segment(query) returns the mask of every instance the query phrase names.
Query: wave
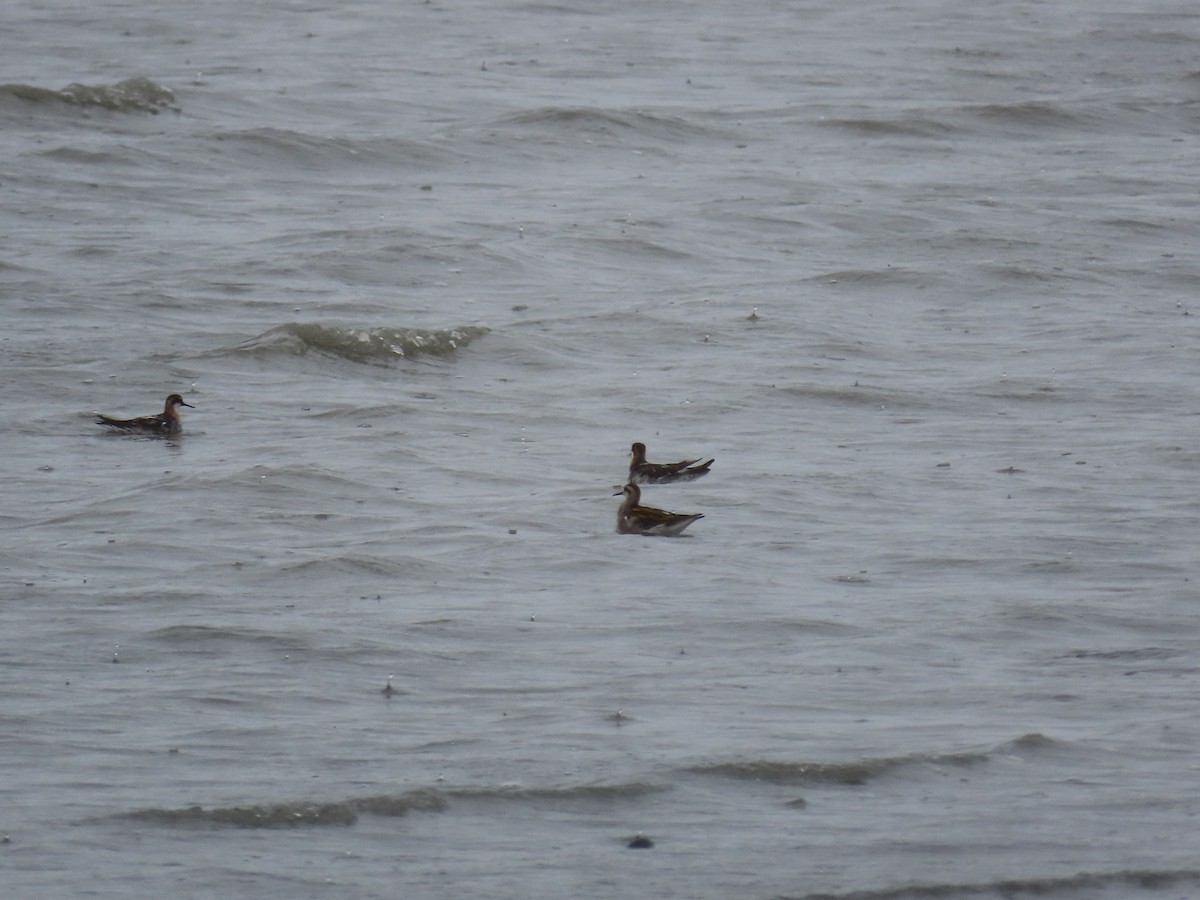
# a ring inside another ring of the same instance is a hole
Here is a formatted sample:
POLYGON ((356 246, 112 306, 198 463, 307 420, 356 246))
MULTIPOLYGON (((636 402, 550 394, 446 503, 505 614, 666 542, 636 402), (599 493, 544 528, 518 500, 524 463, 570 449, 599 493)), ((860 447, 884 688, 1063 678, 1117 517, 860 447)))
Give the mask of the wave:
POLYGON ((301 642, 297 637, 280 635, 260 630, 228 626, 190 625, 172 625, 150 632, 147 637, 165 644, 190 650, 202 649, 207 650, 213 643, 224 643, 243 644, 292 651, 296 650, 301 642))
POLYGON ((214 808, 206 809, 199 805, 177 809, 150 808, 119 814, 116 818, 167 826, 190 826, 200 825, 266 829, 289 828, 301 826, 347 826, 355 824, 360 814, 399 817, 411 811, 441 812, 446 806, 446 801, 435 793, 417 791, 399 795, 386 795, 335 802, 301 802, 214 808))
POLYGON ((426 169, 445 161, 448 154, 453 152, 449 148, 393 137, 352 138, 338 135, 327 136, 271 127, 261 127, 252 129, 216 134, 216 151, 226 158, 237 156, 242 163, 259 163, 273 167, 282 163, 292 166, 328 171, 332 167, 342 169, 351 164, 386 164, 390 166, 409 164, 426 169))
POLYGON ((270 329, 229 351, 267 356, 277 354, 303 356, 312 352, 358 363, 383 365, 400 360, 425 356, 448 357, 490 331, 484 325, 432 330, 387 327, 365 328, 343 327, 312 323, 289 323, 270 329))
POLYGON ((918 753, 889 757, 869 758, 847 762, 795 762, 756 760, 694 765, 683 770, 693 774, 788 785, 814 784, 862 785, 874 779, 904 768, 927 766, 944 766, 967 767, 985 762, 994 754, 1009 755, 1021 752, 1030 753, 1059 749, 1061 743, 1038 733, 1030 733, 987 750, 939 754, 918 753))
POLYGON ((513 142, 513 147, 530 147, 535 140, 540 154, 548 147, 568 147, 573 155, 586 151, 635 148, 639 153, 670 154, 678 147, 694 145, 698 141, 727 139, 729 133, 723 128, 675 115, 648 112, 637 109, 604 108, 588 106, 568 107, 550 106, 506 114, 481 124, 455 125, 444 134, 451 145, 465 151, 468 146, 481 144, 492 153, 497 144, 513 142))
POLYGON ((1120 890, 1156 891, 1200 886, 1200 870, 1119 870, 1108 872, 1084 872, 1062 877, 1034 877, 965 884, 911 884, 893 888, 853 891, 845 893, 819 893, 782 895, 779 900, 938 900, 997 897, 1012 900, 1041 897, 1092 897, 1101 891, 1106 894, 1120 890))
POLYGON ((61 103, 86 107, 97 107, 118 112, 158 112, 173 105, 174 95, 171 90, 144 77, 136 77, 108 85, 92 85, 73 83, 58 90, 23 84, 0 84, 0 97, 10 97, 32 103, 61 103))
POLYGON ((385 559, 360 555, 326 557, 303 561, 282 566, 276 570, 280 575, 298 577, 308 580, 322 576, 332 577, 375 578, 393 579, 410 576, 415 568, 431 569, 432 565, 429 560, 400 557, 385 559))
POLYGON ((919 396, 914 392, 891 391, 855 382, 852 386, 840 387, 831 387, 816 385, 805 385, 781 387, 777 389, 781 395, 806 401, 849 407, 860 406, 876 410, 882 409, 897 410, 927 409, 933 406, 928 397, 919 396))
POLYGON ((630 110, 589 107, 545 107, 506 115, 497 120, 500 126, 511 125, 523 129, 536 129, 574 136, 581 135, 616 137, 624 135, 637 135, 672 141, 714 134, 712 129, 678 116, 647 112, 639 109, 630 110))
POLYGON ((465 800, 493 800, 540 804, 561 802, 572 804, 597 802, 606 803, 629 799, 634 799, 669 790, 668 786, 642 782, 576 785, 556 788, 539 788, 516 786, 505 786, 497 788, 471 789, 460 789, 448 792, 447 797, 465 800))
POLYGON ((844 283, 864 284, 870 286, 894 284, 906 284, 922 286, 928 283, 931 277, 929 272, 888 265, 887 269, 853 269, 829 271, 807 277, 803 280, 817 284, 844 283))
POLYGON ((205 808, 199 805, 180 808, 149 808, 116 814, 113 818, 164 826, 228 826, 242 828, 272 829, 305 826, 349 826, 356 823, 360 815, 402 817, 411 812, 445 812, 453 800, 471 801, 488 800, 532 804, 560 801, 574 805, 583 802, 607 803, 624 799, 634 799, 668 788, 644 783, 567 786, 562 788, 527 788, 512 786, 444 791, 418 790, 401 794, 385 794, 334 801, 301 801, 241 806, 205 808))
POLYGON ((965 111, 982 120, 1008 126, 1027 126, 1041 129, 1053 127, 1068 128, 1081 126, 1087 123, 1087 117, 1071 111, 1055 103, 1039 101, 1024 101, 1011 103, 985 104, 966 107, 965 111))
POLYGON ((910 117, 889 119, 862 117, 859 118, 835 118, 819 120, 816 124, 821 127, 842 129, 863 137, 894 137, 939 138, 952 136, 960 129, 936 120, 918 117, 910 117))
POLYGON ((987 753, 961 753, 941 755, 916 754, 907 756, 866 759, 852 762, 838 763, 766 761, 762 760, 698 765, 688 767, 685 771, 695 774, 788 785, 819 784, 862 785, 875 778, 901 768, 923 765, 939 765, 967 766, 986 761, 987 753))

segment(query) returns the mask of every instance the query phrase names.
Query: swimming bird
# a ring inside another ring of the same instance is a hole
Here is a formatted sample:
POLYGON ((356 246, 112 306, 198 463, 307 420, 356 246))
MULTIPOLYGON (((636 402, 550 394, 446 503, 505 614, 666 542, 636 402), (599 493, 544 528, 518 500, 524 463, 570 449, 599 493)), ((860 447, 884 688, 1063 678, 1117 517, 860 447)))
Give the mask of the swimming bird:
POLYGON ((715 460, 711 459, 698 466, 700 459, 685 460, 680 462, 655 464, 646 461, 646 446, 640 442, 636 442, 631 447, 632 459, 630 465, 629 484, 661 484, 694 480, 708 474, 709 468, 715 460))
POLYGON ((668 536, 678 536, 692 523, 703 517, 703 513, 689 514, 677 513, 640 505, 641 490, 635 483, 627 483, 616 496, 623 494, 625 498, 617 514, 617 533, 668 536))
POLYGON ((162 435, 170 435, 179 434, 182 430, 180 415, 177 406, 195 407, 183 400, 180 394, 171 394, 166 399, 163 412, 159 414, 129 419, 117 419, 97 413, 96 423, 131 433, 162 435))

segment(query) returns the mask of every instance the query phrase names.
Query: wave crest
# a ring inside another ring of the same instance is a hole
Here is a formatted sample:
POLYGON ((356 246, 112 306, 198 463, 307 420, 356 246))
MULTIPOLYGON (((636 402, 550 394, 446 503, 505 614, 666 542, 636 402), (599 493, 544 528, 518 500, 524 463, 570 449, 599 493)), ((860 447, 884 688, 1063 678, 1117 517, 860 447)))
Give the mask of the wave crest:
POLYGON ((862 785, 875 778, 905 767, 917 765, 954 766, 964 767, 986 761, 988 757, 985 753, 966 752, 949 754, 917 754, 894 757, 873 758, 843 763, 756 761, 721 763, 688 767, 687 771, 696 774, 788 785, 817 784, 862 785))
POLYGON ((122 814, 122 818, 167 826, 190 825, 227 826, 266 829, 324 825, 347 826, 355 824, 360 813, 384 816, 404 816, 410 811, 438 812, 445 808, 445 801, 435 794, 420 791, 405 794, 369 797, 338 802, 315 803, 301 802, 205 809, 199 805, 177 809, 150 808, 122 814))
POLYGON ((342 327, 313 323, 289 323, 268 330, 236 348, 237 352, 264 354, 280 353, 299 356, 314 352, 358 363, 382 365, 399 360, 424 356, 448 357, 490 331, 484 326, 470 326, 432 330, 388 327, 364 328, 342 327))
POLYGON ((50 89, 26 84, 0 84, 0 96, 8 96, 29 102, 40 103, 58 102, 79 106, 94 106, 118 112, 156 112, 173 104, 174 96, 171 90, 144 77, 135 77, 109 85, 93 85, 73 83, 59 90, 50 89))
POLYGON ((1173 870, 1118 870, 1106 872, 1083 872, 1063 877, 1026 877, 974 883, 927 883, 845 893, 815 893, 800 895, 788 895, 782 900, 931 900, 938 897, 947 900, 963 900, 967 898, 1066 897, 1108 895, 1117 897, 1131 889, 1141 892, 1185 888, 1190 889, 1200 882, 1200 871, 1193 869, 1173 870))
POLYGON ((637 782, 631 784, 585 785, 538 789, 508 786, 444 791, 416 790, 399 794, 383 794, 332 801, 301 801, 207 808, 197 805, 179 808, 147 808, 118 814, 114 817, 167 827, 196 826, 274 829, 307 826, 348 826, 356 823, 360 815, 402 817, 411 812, 439 813, 448 810, 451 801, 493 801, 540 805, 562 803, 574 807, 581 803, 604 804, 636 799, 666 789, 660 786, 637 782))

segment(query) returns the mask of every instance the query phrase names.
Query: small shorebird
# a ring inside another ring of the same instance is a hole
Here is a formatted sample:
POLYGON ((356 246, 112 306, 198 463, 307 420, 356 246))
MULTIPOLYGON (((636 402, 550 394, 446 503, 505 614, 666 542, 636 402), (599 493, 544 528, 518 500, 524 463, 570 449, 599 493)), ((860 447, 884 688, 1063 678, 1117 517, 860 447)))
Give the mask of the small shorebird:
POLYGON ((704 516, 700 513, 692 514, 683 514, 640 505, 641 491, 637 484, 627 483, 616 496, 623 494, 625 498, 617 513, 617 533, 668 536, 678 536, 691 524, 704 516))
POLYGON ((694 480, 708 474, 709 468, 715 460, 711 459, 698 466, 700 459, 685 460, 680 462, 655 464, 646 461, 646 446, 640 442, 636 442, 631 447, 632 459, 630 465, 629 484, 661 484, 694 480))
POLYGON ((183 400, 180 394, 171 394, 166 399, 163 412, 159 414, 129 419, 117 419, 97 413, 96 423, 131 433, 162 435, 170 435, 179 434, 182 430, 180 415, 177 406, 195 407, 183 400))

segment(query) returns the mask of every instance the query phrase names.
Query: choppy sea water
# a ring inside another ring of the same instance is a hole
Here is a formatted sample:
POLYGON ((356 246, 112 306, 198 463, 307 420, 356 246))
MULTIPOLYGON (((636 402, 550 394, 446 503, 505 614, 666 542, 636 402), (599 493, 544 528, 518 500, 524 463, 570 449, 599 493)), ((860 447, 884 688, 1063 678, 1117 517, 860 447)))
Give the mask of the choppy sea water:
POLYGON ((1198 896, 1196 548, 1197 222, 1194 173, 1200 88, 1200 17, 1181 3, 756 4, 488 3, 208 4, 20 3, 7 6, 0 108, 0 356, 10 425, 0 438, 7 491, 0 551, 0 857, 9 896, 1102 898, 1198 896), (678 540, 616 535, 617 490, 634 439, 656 459, 716 456, 712 474, 692 484, 646 488, 647 503, 706 515, 678 540), (155 413, 173 390, 193 404, 178 439, 104 434, 90 415, 155 413))

